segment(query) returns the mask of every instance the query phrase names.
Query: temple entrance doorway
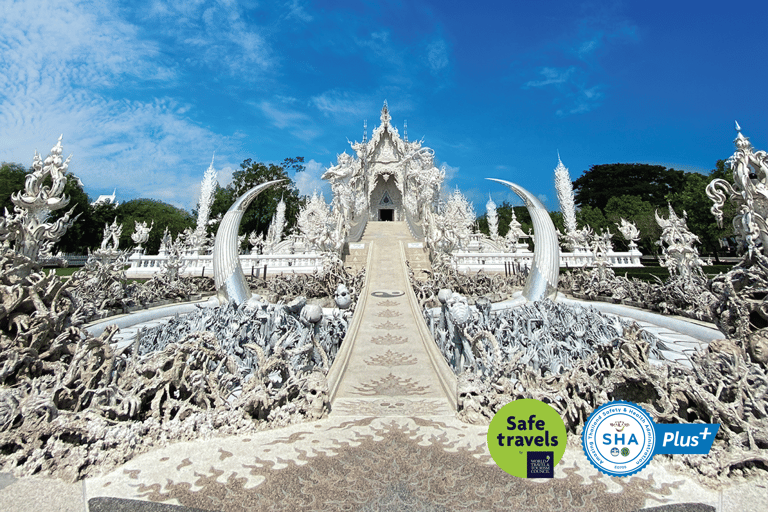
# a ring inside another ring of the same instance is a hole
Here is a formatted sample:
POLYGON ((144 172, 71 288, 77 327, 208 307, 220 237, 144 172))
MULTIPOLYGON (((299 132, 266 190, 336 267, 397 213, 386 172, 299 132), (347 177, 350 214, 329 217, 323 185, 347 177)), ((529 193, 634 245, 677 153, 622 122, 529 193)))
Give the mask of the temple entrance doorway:
POLYGON ((392 209, 379 209, 379 221, 390 221, 388 222, 394 221, 394 210, 392 209))

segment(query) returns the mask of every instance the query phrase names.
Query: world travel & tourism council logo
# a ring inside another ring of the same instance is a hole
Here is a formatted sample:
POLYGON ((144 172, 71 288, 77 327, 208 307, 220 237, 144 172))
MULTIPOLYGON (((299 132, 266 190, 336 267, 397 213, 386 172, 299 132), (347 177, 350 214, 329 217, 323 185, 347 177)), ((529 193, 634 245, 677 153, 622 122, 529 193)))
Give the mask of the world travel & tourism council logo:
POLYGON ((543 402, 533 399, 518 399, 507 404, 496 413, 489 426, 487 437, 489 452, 498 466, 511 475, 523 478, 553 478, 555 466, 563 456, 566 444, 566 430, 563 420, 554 408, 543 402))
POLYGON ((582 434, 582 446, 587 457, 598 470, 609 476, 629 476, 643 469, 652 459, 655 454, 708 454, 720 424, 656 424, 645 410, 635 403, 623 401, 613 401, 600 407, 591 414, 584 426, 582 434))

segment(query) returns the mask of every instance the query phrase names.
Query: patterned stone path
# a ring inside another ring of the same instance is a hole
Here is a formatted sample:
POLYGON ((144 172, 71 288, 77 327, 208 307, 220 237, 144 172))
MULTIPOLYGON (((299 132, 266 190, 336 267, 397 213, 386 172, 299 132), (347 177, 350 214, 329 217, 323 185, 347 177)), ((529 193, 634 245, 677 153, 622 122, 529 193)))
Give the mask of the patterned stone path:
POLYGON ((333 395, 331 417, 367 414, 378 416, 430 416, 451 414, 455 408, 455 378, 437 351, 428 352, 435 344, 428 336, 423 320, 417 317, 418 307, 410 287, 406 269, 403 244, 413 240, 403 222, 370 223, 361 243, 368 244, 369 255, 368 284, 358 306, 363 308, 359 325, 353 335, 352 351, 345 367, 336 391, 333 395))

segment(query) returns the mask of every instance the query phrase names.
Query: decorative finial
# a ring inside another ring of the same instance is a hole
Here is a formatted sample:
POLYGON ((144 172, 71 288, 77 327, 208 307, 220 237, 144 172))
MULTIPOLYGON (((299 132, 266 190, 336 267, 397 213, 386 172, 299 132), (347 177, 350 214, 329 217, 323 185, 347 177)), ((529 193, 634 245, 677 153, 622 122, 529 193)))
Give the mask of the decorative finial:
POLYGON ((368 119, 364 120, 364 130, 363 143, 367 142, 367 120, 368 119))
POLYGON ((741 150, 744 150, 751 147, 751 143, 749 142, 749 138, 744 136, 741 132, 741 128, 737 121, 735 121, 735 128, 737 132, 737 136, 734 140, 736 147, 741 150))
POLYGON ((561 161, 561 159, 559 153, 559 148, 557 151, 558 160, 558 164, 561 165, 563 165, 561 161))
POLYGON ((382 124, 389 124, 389 122, 391 118, 389 114, 388 105, 386 100, 385 99, 384 104, 382 109, 380 118, 382 122, 382 124))
POLYGON ((407 142, 408 142, 407 129, 407 120, 404 120, 404 141, 407 142))

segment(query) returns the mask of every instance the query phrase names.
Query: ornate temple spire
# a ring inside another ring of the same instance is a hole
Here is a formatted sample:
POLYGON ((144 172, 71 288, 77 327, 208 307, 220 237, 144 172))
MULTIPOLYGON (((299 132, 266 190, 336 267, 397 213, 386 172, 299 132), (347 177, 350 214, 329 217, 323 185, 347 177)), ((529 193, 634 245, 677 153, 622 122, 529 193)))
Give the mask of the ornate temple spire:
POLYGON ((404 136, 403 138, 406 143, 408 142, 407 127, 407 120, 405 120, 404 123, 404 136))
POLYGON ((570 177, 568 169, 563 165, 558 150, 558 164, 555 170, 555 185, 566 230, 566 234, 572 236, 575 232, 577 228, 575 213, 574 196, 570 177))
POLYGON ((367 120, 368 119, 364 120, 364 133, 362 142, 365 143, 367 142, 367 120))
POLYGON ((737 131, 737 135, 734 141, 735 144, 738 149, 743 149, 752 148, 751 144, 748 137, 743 136, 741 132, 741 128, 738 122, 735 120, 735 130, 737 131))
POLYGON ((383 106, 380 117, 380 119, 383 125, 388 125, 391 119, 391 117, 389 113, 388 104, 386 100, 385 99, 383 106))

